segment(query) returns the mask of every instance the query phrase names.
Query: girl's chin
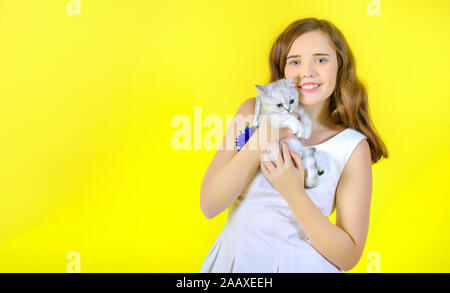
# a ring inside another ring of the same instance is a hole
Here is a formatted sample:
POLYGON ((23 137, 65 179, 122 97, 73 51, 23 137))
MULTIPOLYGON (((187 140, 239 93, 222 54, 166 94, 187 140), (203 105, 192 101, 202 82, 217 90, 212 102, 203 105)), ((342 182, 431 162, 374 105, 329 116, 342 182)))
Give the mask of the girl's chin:
POLYGON ((301 96, 299 100, 302 105, 313 105, 322 101, 322 99, 318 97, 309 97, 301 96))

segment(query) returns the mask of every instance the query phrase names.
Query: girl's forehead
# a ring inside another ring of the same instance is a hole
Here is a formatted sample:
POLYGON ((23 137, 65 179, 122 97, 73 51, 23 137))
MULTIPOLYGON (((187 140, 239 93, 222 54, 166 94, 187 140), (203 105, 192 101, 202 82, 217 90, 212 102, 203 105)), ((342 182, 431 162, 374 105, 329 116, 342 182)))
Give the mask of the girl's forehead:
POLYGON ((309 56, 322 53, 331 55, 335 52, 331 43, 331 42, 326 34, 320 31, 310 31, 312 32, 307 32, 298 37, 293 43, 289 51, 288 57, 291 55, 299 55, 300 57, 309 56))

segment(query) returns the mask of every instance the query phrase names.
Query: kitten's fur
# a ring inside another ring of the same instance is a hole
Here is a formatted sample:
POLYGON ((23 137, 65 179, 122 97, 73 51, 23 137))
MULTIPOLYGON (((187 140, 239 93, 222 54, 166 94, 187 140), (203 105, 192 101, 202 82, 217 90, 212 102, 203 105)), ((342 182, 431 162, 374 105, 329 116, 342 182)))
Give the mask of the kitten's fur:
MULTIPOLYGON (((309 138, 311 134, 311 121, 308 115, 299 102, 299 96, 293 76, 289 79, 281 79, 263 86, 256 85, 258 96, 256 97, 255 114, 255 119, 253 125, 258 126, 260 115, 266 115, 268 123, 273 127, 284 128, 289 127, 298 138, 309 138), (301 122, 294 115, 287 114, 294 111, 301 115, 301 122)), ((296 138, 289 138, 280 140, 280 151, 281 145, 285 140, 290 148, 297 153, 302 155, 302 160, 305 172, 305 187, 310 188, 315 187, 318 183, 318 176, 322 175, 324 171, 323 165, 323 154, 316 153, 316 148, 305 146, 296 138)), ((266 149, 272 162, 276 165, 274 153, 273 155, 271 144, 266 149)))

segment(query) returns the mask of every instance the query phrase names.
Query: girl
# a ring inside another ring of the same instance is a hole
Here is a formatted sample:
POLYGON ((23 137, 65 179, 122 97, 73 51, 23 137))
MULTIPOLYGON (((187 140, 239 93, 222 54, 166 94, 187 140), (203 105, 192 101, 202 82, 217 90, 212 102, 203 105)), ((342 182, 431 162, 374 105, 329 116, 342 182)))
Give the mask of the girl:
MULTIPOLYGON (((341 272, 351 270, 358 262, 364 249, 368 228, 372 186, 371 166, 382 157, 388 158, 387 149, 375 130, 368 113, 368 102, 366 90, 357 77, 353 55, 342 33, 330 21, 313 18, 299 19, 289 25, 275 41, 270 54, 271 82, 283 78, 294 77, 298 86, 300 102, 309 115, 312 122, 311 138, 301 140, 304 145, 312 146, 328 155, 328 164, 316 187, 309 189, 304 188, 304 172, 301 157, 288 149, 286 143, 279 149, 278 140, 271 141, 270 136, 279 129, 272 129, 264 120, 241 151, 224 147, 235 141, 239 117, 246 116, 251 123, 256 98, 248 99, 241 105, 207 171, 202 181, 200 205, 205 217, 212 218, 229 207, 227 223, 210 250, 201 268, 201 272, 240 272, 244 273, 297 272, 341 272), (264 151, 266 143, 273 143, 274 150, 279 150, 276 165, 272 163, 264 151), (336 226, 327 219, 336 209, 336 226), (262 133, 267 138, 261 142, 262 133)), ((278 139, 295 136, 288 128, 279 130, 278 139)))

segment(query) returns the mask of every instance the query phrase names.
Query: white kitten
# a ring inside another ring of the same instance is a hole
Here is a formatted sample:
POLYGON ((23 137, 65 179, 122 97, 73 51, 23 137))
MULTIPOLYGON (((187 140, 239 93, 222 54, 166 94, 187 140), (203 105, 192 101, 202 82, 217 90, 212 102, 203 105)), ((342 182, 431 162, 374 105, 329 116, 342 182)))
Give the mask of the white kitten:
MULTIPOLYGON (((259 125, 260 115, 266 115, 267 122, 276 128, 290 128, 295 135, 299 138, 309 138, 311 134, 311 121, 307 113, 300 104, 297 88, 293 77, 286 79, 281 79, 264 86, 256 85, 258 95, 256 98, 254 127, 259 125), (288 114, 295 111, 301 115, 301 122, 295 116, 288 114)), ((313 147, 304 146, 299 139, 293 138, 289 138, 280 140, 280 151, 281 145, 285 140, 290 148, 297 153, 302 155, 302 160, 305 172, 305 187, 310 188, 315 187, 318 183, 318 177, 324 173, 323 163, 325 159, 322 154, 316 153, 316 149, 313 147)), ((276 165, 275 156, 272 151, 272 147, 270 143, 266 149, 272 162, 276 165)))

